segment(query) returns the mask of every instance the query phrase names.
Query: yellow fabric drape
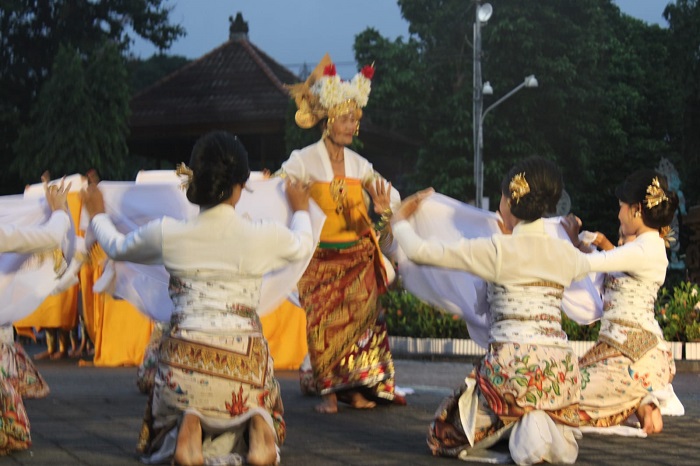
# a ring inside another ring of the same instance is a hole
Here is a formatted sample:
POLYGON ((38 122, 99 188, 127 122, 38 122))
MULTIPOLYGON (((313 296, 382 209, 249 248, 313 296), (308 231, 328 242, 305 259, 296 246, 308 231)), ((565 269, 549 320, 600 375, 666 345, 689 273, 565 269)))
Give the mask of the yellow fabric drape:
MULTIPOLYGON (((31 314, 23 319, 16 321, 14 324, 17 329, 18 333, 24 335, 33 334, 32 327, 39 328, 60 328, 68 330, 73 328, 77 323, 77 313, 78 285, 76 285, 58 295, 50 296, 31 314)), ((79 219, 82 206, 79 192, 69 192, 67 198, 69 211, 75 226, 79 225, 79 219)))
POLYGON ((274 311, 260 318, 263 329, 263 333, 268 343, 270 353, 273 357, 275 370, 283 370, 298 369, 308 351, 306 336, 306 317, 303 309, 286 300, 274 311))
POLYGON ((96 280, 101 276, 106 258, 106 254, 99 245, 95 244, 90 251, 90 260, 82 267, 86 270, 81 272, 81 276, 85 277, 84 287, 85 319, 86 329, 95 346, 94 365, 108 367, 139 365, 143 359, 153 327, 152 322, 127 301, 116 299, 106 293, 93 293, 92 288, 96 280))

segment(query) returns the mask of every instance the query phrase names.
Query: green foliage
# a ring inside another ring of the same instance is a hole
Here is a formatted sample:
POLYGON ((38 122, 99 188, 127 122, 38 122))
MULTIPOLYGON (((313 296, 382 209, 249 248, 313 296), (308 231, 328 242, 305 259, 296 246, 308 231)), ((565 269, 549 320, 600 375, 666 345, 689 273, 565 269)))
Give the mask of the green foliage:
MULTIPOLYGON (((46 80, 50 77, 61 46, 80 51, 82 59, 93 54, 107 42, 114 44, 121 54, 128 50, 134 33, 150 41, 161 49, 167 49, 173 41, 184 34, 182 27, 170 24, 168 18, 170 9, 163 0, 116 1, 71 0, 14 0, 0 2, 0 94, 0 164, 10 166, 17 156, 13 148, 19 136, 20 128, 29 124, 32 107, 36 101, 46 80)), ((0 174, 0 185, 3 192, 12 192, 26 181, 16 177, 17 173, 7 170, 0 174)), ((77 102, 67 102, 73 108, 77 108, 77 102)), ((103 82, 110 78, 107 70, 103 82)), ((82 116, 75 114, 74 118, 82 120, 82 116)), ((32 180, 38 175, 32 172, 32 180)), ((35 110, 33 121, 38 116, 35 110)))
POLYGON ((380 303, 383 308, 389 334, 393 336, 405 336, 419 338, 469 338, 466 324, 459 316, 450 314, 427 304, 399 286, 395 286, 381 297, 380 303))
POLYGON ((26 183, 39 182, 39 177, 43 171, 50 170, 55 175, 71 174, 75 171, 69 167, 70 159, 93 148, 94 142, 90 122, 97 116, 88 91, 88 82, 80 54, 74 49, 64 46, 59 49, 54 65, 52 79, 48 80, 39 95, 31 114, 32 123, 21 130, 14 148, 18 156, 12 166, 26 183))
POLYGON ((678 341, 685 342, 700 338, 700 314, 699 295, 700 287, 696 284, 685 281, 670 289, 664 286, 660 291, 655 306, 655 316, 661 327, 666 341, 678 341))
POLYGON ((676 96, 671 129, 668 136, 678 155, 677 159, 672 159, 681 174, 685 194, 691 206, 700 200, 700 184, 695 182, 700 176, 700 104, 700 0, 677 0, 669 3, 664 11, 664 17, 669 22, 668 32, 669 36, 668 47, 669 51, 665 64, 667 68, 672 69, 668 85, 676 96))
MULTIPOLYGON (((573 210, 584 220, 586 229, 614 237, 617 231, 617 203, 613 188, 638 167, 656 167, 661 157, 668 157, 679 169, 691 200, 698 184, 687 181, 700 177, 700 140, 697 119, 700 97, 700 68, 696 50, 700 33, 700 10, 697 0, 683 0, 668 6, 669 30, 623 15, 612 0, 541 0, 534 9, 529 2, 491 0, 495 13, 482 30, 482 73, 495 89, 495 95, 486 97, 484 109, 523 81, 525 75, 536 74, 540 87, 524 90, 488 114, 484 122, 485 195, 498 199, 501 177, 516 160, 536 153, 556 161, 562 169, 573 210), (676 76, 677 66, 682 67, 682 82, 676 76)), ((377 124, 422 142, 418 155, 409 192, 428 186, 464 202, 473 198, 472 84, 474 3, 451 0, 398 0, 404 18, 410 23, 408 40, 389 41, 370 28, 357 36, 355 44, 356 59, 361 63, 376 61, 377 71, 367 112, 377 124)))
POLYGON ((562 312, 562 329, 567 335, 569 341, 595 341, 597 340, 600 328, 600 321, 587 325, 579 325, 562 312))
MULTIPOLYGON (((397 284, 381 297, 381 302, 390 335, 420 338, 470 338, 465 324, 461 318, 425 303, 397 284)), ((655 306, 655 316, 661 327, 666 340, 683 342, 700 340, 700 285, 685 281, 669 283, 660 289, 655 306)), ((597 341, 600 329, 600 321, 587 325, 579 325, 562 313, 562 330, 567 334, 569 341, 597 341)))
POLYGON ((45 170, 51 171, 54 176, 75 173, 84 173, 91 168, 97 169, 103 177, 120 178, 127 168, 127 153, 126 138, 128 131, 129 100, 130 96, 125 66, 122 57, 114 44, 106 43, 102 48, 95 49, 86 61, 78 50, 65 46, 60 47, 50 78, 42 88, 32 110, 30 124, 22 128, 14 148, 17 157, 13 166, 25 182, 37 181, 40 174, 45 170))

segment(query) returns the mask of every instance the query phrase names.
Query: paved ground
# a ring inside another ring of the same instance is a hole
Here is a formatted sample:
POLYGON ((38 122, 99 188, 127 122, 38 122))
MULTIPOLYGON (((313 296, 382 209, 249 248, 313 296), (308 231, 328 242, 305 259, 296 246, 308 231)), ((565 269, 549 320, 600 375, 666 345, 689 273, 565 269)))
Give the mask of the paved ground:
MULTIPOLYGON (((321 415, 312 411, 317 399, 300 396, 296 372, 278 372, 283 392, 288 430, 288 437, 282 449, 282 464, 306 466, 375 465, 438 465, 461 464, 456 460, 431 457, 425 443, 425 432, 439 401, 459 384, 471 367, 470 363, 396 360, 397 381, 400 386, 413 388, 416 392, 408 397, 409 407, 380 407, 371 411, 358 411, 346 408, 336 415, 321 415)), ((26 401, 34 444, 31 450, 0 459, 0 465, 93 465, 98 466, 139 465, 134 448, 146 399, 135 388, 135 368, 108 368, 78 367, 75 360, 38 362, 39 368, 51 387, 51 393, 46 399, 26 401)), ((579 465, 700 465, 700 448, 697 441, 700 428, 700 374, 693 372, 679 373, 673 386, 686 408, 686 415, 678 418, 665 418, 665 428, 662 434, 647 439, 587 436, 580 441, 579 465)))

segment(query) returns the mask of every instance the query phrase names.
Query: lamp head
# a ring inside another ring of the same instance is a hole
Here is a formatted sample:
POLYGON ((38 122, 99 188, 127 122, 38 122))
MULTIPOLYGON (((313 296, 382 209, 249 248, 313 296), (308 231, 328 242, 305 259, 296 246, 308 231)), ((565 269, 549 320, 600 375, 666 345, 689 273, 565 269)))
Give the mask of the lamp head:
POLYGON ((536 75, 530 75, 526 77, 525 78, 524 82, 526 87, 530 88, 534 88, 538 87, 538 82, 535 76, 536 75))
POLYGON ((493 10, 492 5, 488 3, 484 3, 486 4, 479 5, 477 9, 477 16, 478 20, 482 23, 486 23, 490 18, 492 14, 493 10))

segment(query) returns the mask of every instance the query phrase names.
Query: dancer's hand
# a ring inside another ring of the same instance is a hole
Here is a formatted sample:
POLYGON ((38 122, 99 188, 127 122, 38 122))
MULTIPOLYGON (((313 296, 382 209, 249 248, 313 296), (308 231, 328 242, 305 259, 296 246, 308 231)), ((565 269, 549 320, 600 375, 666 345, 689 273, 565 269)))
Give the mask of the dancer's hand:
POLYGON ((49 185, 50 177, 48 170, 42 176, 42 180, 47 201, 48 204, 52 211, 61 210, 68 211, 67 200, 67 194, 70 190, 71 184, 65 185, 65 177, 62 178, 59 184, 55 184, 49 185))
POLYGON ((288 178, 286 180, 286 195, 291 209, 295 212, 299 210, 309 210, 309 204, 310 194, 308 186, 298 181, 294 181, 288 178))
POLYGON ((403 200, 399 209, 392 217, 392 224, 410 218, 415 213, 421 202, 435 192, 433 188, 427 188, 412 195, 403 200))
POLYGON ((105 212, 104 200, 101 192, 96 184, 89 184, 81 193, 82 202, 90 218, 93 218, 94 216, 105 212))
POLYGON ((391 192, 392 184, 377 176, 377 179, 366 183, 365 187, 370 195, 373 203, 375 213, 380 215, 384 214, 391 209, 391 192))
POLYGON ((579 232, 582 225, 581 219, 573 214, 569 214, 561 219, 561 223, 563 227, 570 239, 572 243, 575 247, 579 247, 581 242, 579 238, 579 232))

